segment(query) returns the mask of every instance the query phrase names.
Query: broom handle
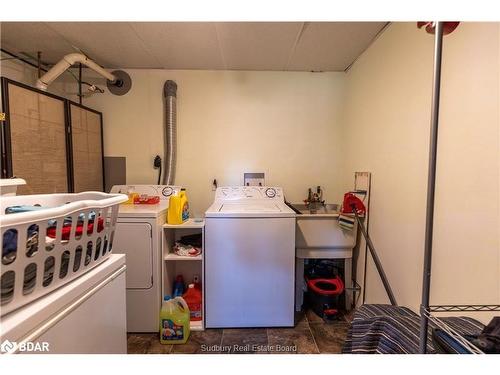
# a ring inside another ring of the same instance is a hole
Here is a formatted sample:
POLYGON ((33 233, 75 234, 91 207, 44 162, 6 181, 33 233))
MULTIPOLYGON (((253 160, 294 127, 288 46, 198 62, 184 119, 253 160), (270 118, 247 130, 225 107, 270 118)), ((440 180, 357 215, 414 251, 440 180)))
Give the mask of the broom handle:
POLYGON ((378 272, 390 301, 393 306, 397 306, 397 303, 391 287, 388 280, 381 263, 376 251, 370 238, 366 231, 363 223, 357 213, 354 205, 352 208, 352 210, 355 216, 357 222, 365 239, 373 259, 378 272))

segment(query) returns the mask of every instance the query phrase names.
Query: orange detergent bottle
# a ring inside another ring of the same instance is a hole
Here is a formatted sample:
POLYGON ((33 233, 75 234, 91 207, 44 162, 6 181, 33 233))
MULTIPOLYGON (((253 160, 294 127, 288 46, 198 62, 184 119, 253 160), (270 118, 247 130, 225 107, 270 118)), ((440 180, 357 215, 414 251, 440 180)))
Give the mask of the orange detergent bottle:
POLYGON ((183 298, 187 304, 189 308, 190 314, 190 321, 198 321, 202 320, 202 293, 199 288, 195 288, 195 284, 190 284, 187 290, 185 294, 184 292, 183 298))

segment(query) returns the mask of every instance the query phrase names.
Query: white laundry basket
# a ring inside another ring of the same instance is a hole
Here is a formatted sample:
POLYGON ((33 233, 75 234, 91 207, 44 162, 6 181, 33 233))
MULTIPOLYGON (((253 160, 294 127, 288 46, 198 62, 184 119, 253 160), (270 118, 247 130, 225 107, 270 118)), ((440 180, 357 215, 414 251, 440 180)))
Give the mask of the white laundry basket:
POLYGON ((109 194, 98 192, 85 192, 76 194, 51 194, 2 197, 0 204, 0 231, 2 242, 2 255, 0 263, 0 278, 1 294, 0 315, 3 315, 40 297, 69 282, 105 260, 111 252, 115 226, 120 202, 127 201, 127 196, 122 194, 109 194), (40 210, 6 214, 7 210, 11 210, 16 206, 41 206, 40 210))

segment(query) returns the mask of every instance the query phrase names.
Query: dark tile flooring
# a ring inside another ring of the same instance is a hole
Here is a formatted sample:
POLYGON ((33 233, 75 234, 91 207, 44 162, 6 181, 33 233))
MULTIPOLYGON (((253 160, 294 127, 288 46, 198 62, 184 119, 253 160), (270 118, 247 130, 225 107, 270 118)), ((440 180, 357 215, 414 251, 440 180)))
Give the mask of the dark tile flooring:
POLYGON ((188 343, 180 345, 161 345, 157 333, 134 333, 128 335, 128 354, 193 354, 198 353, 217 354, 291 354, 340 353, 348 330, 352 314, 343 314, 335 321, 325 321, 311 311, 303 313, 297 314, 295 328, 253 328, 231 329, 207 329, 203 331, 191 332, 188 343))

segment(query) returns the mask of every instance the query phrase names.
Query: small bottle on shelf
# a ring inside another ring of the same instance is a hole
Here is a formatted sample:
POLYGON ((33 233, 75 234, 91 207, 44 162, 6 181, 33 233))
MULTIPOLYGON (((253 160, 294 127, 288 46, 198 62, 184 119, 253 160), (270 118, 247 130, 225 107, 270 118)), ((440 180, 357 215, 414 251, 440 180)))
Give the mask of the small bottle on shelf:
POLYGON ((177 276, 174 283, 173 292, 173 296, 176 297, 180 297, 184 294, 185 288, 183 277, 182 275, 177 275, 177 276))

